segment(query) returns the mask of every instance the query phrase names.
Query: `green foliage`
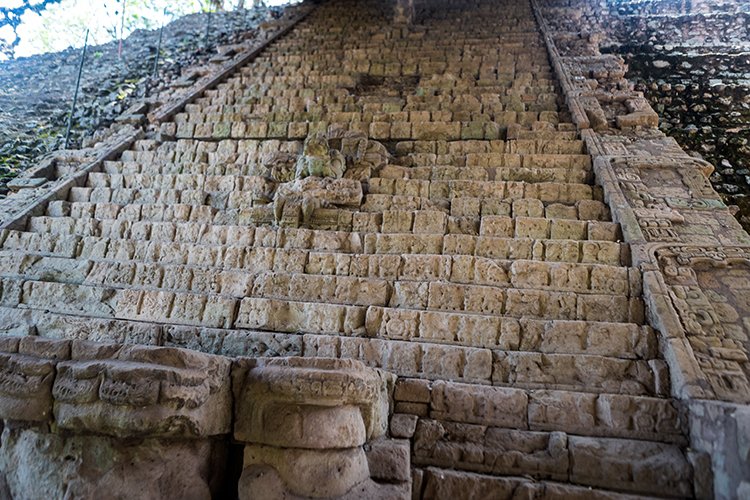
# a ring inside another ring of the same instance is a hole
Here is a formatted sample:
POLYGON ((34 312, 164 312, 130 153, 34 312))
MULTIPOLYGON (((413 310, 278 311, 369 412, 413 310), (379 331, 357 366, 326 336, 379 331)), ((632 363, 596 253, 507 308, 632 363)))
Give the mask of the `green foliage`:
POLYGON ((23 5, 13 8, 0 6, 0 27, 9 26, 13 29, 13 40, 0 40, 0 60, 4 58, 12 59, 18 51, 19 43, 23 42, 23 53, 33 53, 57 51, 69 46, 81 46, 86 29, 91 29, 90 44, 99 44, 124 37, 136 29, 157 29, 161 24, 184 15, 209 9, 214 10, 223 8, 227 2, 220 0, 102 0, 93 4, 80 0, 21 0, 23 5), (34 30, 24 29, 23 23, 36 15, 40 16, 33 22, 34 30))
POLYGON ((12 28, 14 36, 13 40, 0 42, 0 53, 5 54, 7 58, 12 58, 16 47, 20 41, 17 30, 22 21, 22 17, 29 12, 39 13, 45 10, 51 4, 62 1, 60 0, 39 0, 35 1, 27 0, 22 0, 20 5, 13 7, 0 7, 0 27, 9 26, 12 28))

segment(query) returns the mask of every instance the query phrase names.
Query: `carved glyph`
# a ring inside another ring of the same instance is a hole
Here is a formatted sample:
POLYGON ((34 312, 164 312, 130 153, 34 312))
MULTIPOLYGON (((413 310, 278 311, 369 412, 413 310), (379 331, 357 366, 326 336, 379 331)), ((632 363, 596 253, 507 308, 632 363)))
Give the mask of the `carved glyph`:
POLYGON ((669 246, 658 248, 655 253, 664 277, 672 304, 679 318, 695 358, 702 371, 707 383, 715 395, 722 400, 745 403, 750 401, 750 363, 747 356, 750 351, 750 259, 750 247, 715 247, 669 246))

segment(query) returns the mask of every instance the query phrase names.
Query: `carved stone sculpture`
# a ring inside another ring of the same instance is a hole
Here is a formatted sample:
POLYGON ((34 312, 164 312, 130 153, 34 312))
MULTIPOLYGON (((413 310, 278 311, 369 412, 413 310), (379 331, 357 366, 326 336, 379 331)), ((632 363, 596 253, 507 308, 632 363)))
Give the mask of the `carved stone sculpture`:
MULTIPOLYGON (((235 394, 235 439, 246 443, 242 475, 239 488, 240 498, 262 497, 339 497, 348 495, 354 498, 375 494, 380 486, 372 481, 364 444, 385 434, 387 426, 389 393, 393 383, 392 377, 352 360, 326 359, 286 358, 282 359, 249 359, 236 362, 232 375, 235 394)), ((379 494, 392 498, 404 493, 387 486, 379 494)))
POLYGON ((346 162, 342 154, 338 151, 329 147, 328 140, 325 134, 321 133, 314 133, 307 137, 304 143, 303 151, 302 155, 298 158, 296 165, 295 178, 302 179, 308 176, 342 178, 346 169, 346 162))
POLYGON ((381 168, 387 161, 387 152, 382 144, 368 140, 362 135, 346 135, 336 139, 340 144, 342 151, 331 148, 327 136, 321 133, 314 133, 305 140, 302 155, 296 160, 293 179, 290 174, 290 157, 278 154, 269 159, 266 168, 267 175, 278 184, 273 195, 274 221, 279 224, 286 210, 300 210, 303 223, 309 223, 313 214, 316 209, 337 206, 359 207, 363 194, 361 183, 357 180, 343 178, 348 166, 374 168, 381 168))

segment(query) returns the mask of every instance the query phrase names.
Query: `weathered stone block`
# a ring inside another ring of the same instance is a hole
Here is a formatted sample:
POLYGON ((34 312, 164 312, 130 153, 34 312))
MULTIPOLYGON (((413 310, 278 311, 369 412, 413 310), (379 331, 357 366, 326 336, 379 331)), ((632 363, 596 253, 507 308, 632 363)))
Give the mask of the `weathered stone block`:
POLYGON ((276 446, 323 449, 360 446, 368 439, 383 435, 387 427, 389 376, 382 372, 368 368, 354 360, 296 358, 268 359, 246 359, 236 364, 232 373, 235 398, 235 417, 234 438, 241 441, 276 446))
POLYGON ((228 383, 230 363, 228 359, 175 348, 117 345, 74 341, 71 360, 58 363, 53 390, 55 419, 61 428, 80 433, 99 433, 120 437, 157 436, 203 437, 229 433, 230 429, 231 395, 228 383))
POLYGON ((70 356, 70 343, 66 341, 52 341, 35 337, 1 337, 0 343, 0 418, 9 420, 32 421, 46 421, 52 418, 52 386, 55 376, 55 367, 58 361, 66 359, 70 356))
POLYGON ((389 482, 406 482, 410 480, 411 473, 410 468, 410 444, 409 440, 380 438, 369 443, 365 448, 369 469, 370 477, 377 480, 389 482))
POLYGON ((209 499, 219 494, 217 486, 221 482, 226 455, 223 445, 206 439, 183 440, 179 441, 154 439, 126 441, 109 437, 49 434, 30 429, 11 429, 6 427, 2 435, 0 450, 0 468, 3 472, 3 482, 12 498, 63 498, 69 496, 76 498, 128 498, 134 495, 176 499, 181 498, 209 499))
POLYGON ((571 463, 570 479, 577 483, 605 487, 613 487, 627 491, 668 496, 690 496, 692 492, 691 469, 684 455, 677 446, 667 444, 638 441, 570 436, 569 440, 571 463))
POLYGON ((246 445, 243 460, 243 471, 239 483, 239 498, 244 499, 260 497, 269 498, 282 498, 290 494, 307 498, 320 498, 341 497, 355 486, 369 478, 368 462, 364 451, 361 447, 342 450, 325 450, 286 448, 258 445, 246 445), (274 482, 274 476, 279 480, 274 482))

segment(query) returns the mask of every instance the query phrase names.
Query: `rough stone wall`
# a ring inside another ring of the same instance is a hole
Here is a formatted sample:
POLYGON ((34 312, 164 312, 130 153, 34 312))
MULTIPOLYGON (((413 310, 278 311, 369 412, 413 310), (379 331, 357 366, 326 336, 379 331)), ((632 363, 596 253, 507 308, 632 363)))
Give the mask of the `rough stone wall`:
MULTIPOLYGON (((750 47, 750 3, 743 0, 712 2, 646 0, 608 0, 604 2, 550 2, 572 23, 565 29, 573 32, 584 30, 600 38, 603 51, 623 55, 628 66, 626 77, 635 83, 661 117, 660 129, 677 140, 686 150, 707 160, 716 167, 709 179, 727 204, 739 206, 738 218, 747 231, 750 226, 750 182, 748 161, 750 134, 750 59, 747 54, 750 47), (568 4, 577 10, 572 18, 564 13, 568 4)), ((548 20, 553 26, 560 21, 553 15, 548 20)))
MULTIPOLYGON (((170 446, 182 455, 202 498, 223 489, 246 499, 259 490, 269 497, 557 498, 732 497, 747 491, 747 447, 732 440, 746 429, 748 324, 748 237, 705 178, 711 166, 688 155, 657 129, 659 119, 644 97, 630 88, 621 58, 599 53, 599 37, 576 30, 576 10, 556 5, 475 0, 394 6, 376 2, 335 0, 281 19, 265 45, 237 45, 232 58, 179 99, 149 112, 149 127, 125 126, 85 157, 52 160, 27 176, 27 187, 6 202, 0 241, 0 330, 6 333, 2 393, 6 401, 0 466, 11 495, 24 497, 20 479, 36 468, 50 471, 49 492, 78 477, 87 496, 102 492, 101 473, 80 454, 71 454, 79 468, 45 466, 80 445, 116 457, 140 456, 130 478, 155 470, 149 458, 170 446)), ((163 475, 175 491, 155 490, 154 497, 178 497, 185 487, 167 466, 163 475)))

